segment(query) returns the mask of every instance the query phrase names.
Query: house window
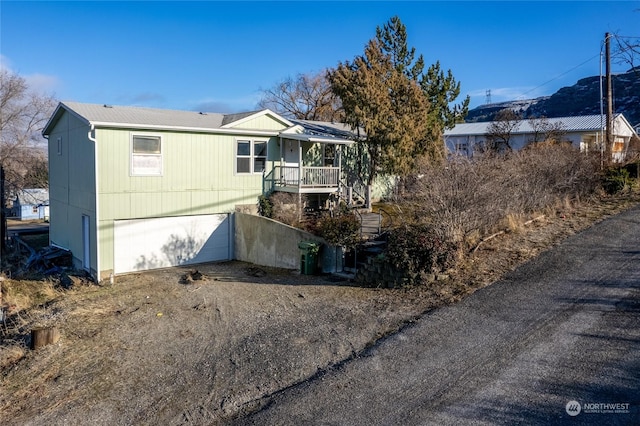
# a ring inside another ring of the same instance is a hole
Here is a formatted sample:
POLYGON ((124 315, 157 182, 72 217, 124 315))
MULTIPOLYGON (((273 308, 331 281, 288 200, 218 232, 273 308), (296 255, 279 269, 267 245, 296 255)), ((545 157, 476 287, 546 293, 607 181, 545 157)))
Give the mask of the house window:
POLYGON ((157 176, 162 175, 162 141, 160 136, 140 135, 132 135, 131 150, 131 174, 139 176, 157 176))
POLYGON ((32 209, 32 213, 38 213, 38 206, 33 206, 32 209))
POLYGON ((466 143, 456 143, 456 144, 455 148, 457 153, 461 154, 468 155, 468 144, 466 143))
POLYGON ((57 155, 62 155, 62 139, 63 138, 59 137, 57 139, 57 155))
POLYGON ((323 145, 324 149, 324 166, 334 166, 336 163, 335 158, 336 160, 336 145, 334 144, 325 144, 327 145, 323 145))
POLYGON ((237 141, 236 156, 236 172, 240 174, 261 173, 265 170, 266 166, 267 152, 267 141, 239 140, 237 141))
POLYGON ((612 148, 612 152, 616 153, 620 153, 624 151, 624 140, 623 140, 620 138, 616 138, 613 144, 612 148))

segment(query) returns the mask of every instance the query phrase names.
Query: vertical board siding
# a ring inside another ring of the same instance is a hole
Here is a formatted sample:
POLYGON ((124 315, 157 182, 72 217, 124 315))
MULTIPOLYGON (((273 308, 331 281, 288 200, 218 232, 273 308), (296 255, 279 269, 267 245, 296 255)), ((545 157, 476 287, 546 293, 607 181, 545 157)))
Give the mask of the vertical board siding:
MULTIPOLYGON (((74 253, 76 264, 80 264, 82 255, 82 215, 90 216, 91 268, 97 270, 99 244, 101 275, 113 268, 113 224, 115 220, 171 216, 223 213, 231 212, 239 204, 255 204, 262 191, 262 174, 244 175, 235 173, 235 141, 239 138, 269 140, 268 158, 278 159, 279 153, 277 138, 163 131, 96 128, 94 133, 97 143, 89 139, 90 126, 72 113, 64 112, 49 133, 49 155, 51 215, 50 234, 51 242, 69 249, 74 253), (131 134, 161 135, 163 168, 161 176, 131 176, 131 134), (62 142, 62 155, 58 154, 58 137, 62 142), (96 177, 96 167, 101 175, 96 177), (97 235, 101 241, 95 241, 97 235)), ((237 128, 278 131, 288 126, 268 115, 262 115, 241 123, 237 128)))
POLYGON ((237 204, 255 203, 262 190, 262 174, 235 175, 235 136, 170 132, 162 132, 163 176, 130 176, 130 134, 145 133, 118 129, 100 129, 99 134, 100 168, 104 177, 99 180, 101 199, 101 219, 122 219, 165 216, 175 214, 181 215, 226 212, 233 210, 237 204), (117 194, 129 194, 129 202, 113 204, 117 194))
POLYGON ((233 126, 233 128, 240 129, 251 129, 268 130, 272 130, 276 131, 283 130, 287 127, 284 123, 275 120, 270 116, 266 115, 262 115, 240 123, 236 126, 233 126))
MULTIPOLYGON (((50 242, 69 249, 73 254, 76 265, 80 265, 83 247, 82 238, 82 214, 90 217, 90 229, 95 233, 96 207, 94 150, 95 144, 88 138, 89 126, 72 115, 64 113, 49 134, 50 205, 50 242), (58 137, 62 142, 62 152, 58 154, 58 137)), ((91 263, 90 268, 96 270, 97 247, 92 244, 90 253, 91 263)))
MULTIPOLYGON (((99 180, 100 204, 100 243, 103 248, 100 253, 101 269, 106 270, 113 269, 114 262, 113 241, 113 220, 224 213, 233 212, 236 205, 257 203, 257 198, 262 192, 262 174, 235 175, 235 141, 243 136, 142 131, 138 132, 124 129, 98 129, 97 134, 99 154, 98 159, 101 176, 99 180), (131 134, 153 134, 162 136, 163 176, 130 176, 131 134)), ((273 151, 277 138, 269 139, 269 150, 273 151)), ((267 117, 269 123, 274 121, 267 117)))

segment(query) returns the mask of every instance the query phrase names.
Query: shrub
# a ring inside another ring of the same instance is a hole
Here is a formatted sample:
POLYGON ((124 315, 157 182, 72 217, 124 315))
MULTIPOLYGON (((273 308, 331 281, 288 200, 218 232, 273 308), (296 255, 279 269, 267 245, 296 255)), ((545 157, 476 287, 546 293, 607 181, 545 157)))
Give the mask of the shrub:
POLYGON ((416 220, 429 223, 441 231, 444 237, 457 243, 463 242, 473 235, 484 235, 494 231, 510 214, 514 217, 523 217, 554 206, 567 199, 581 198, 595 192, 599 184, 597 162, 591 157, 565 144, 547 144, 502 156, 480 156, 472 159, 454 158, 443 167, 424 166, 408 184, 408 188, 401 202, 415 213, 416 220))
POLYGON ((300 219, 302 216, 302 207, 303 203, 299 203, 298 195, 284 192, 274 192, 269 196, 268 200, 271 206, 271 214, 270 218, 291 226, 298 227, 300 226, 300 219))
POLYGON ((606 172, 603 178, 603 182, 602 184, 605 191, 609 194, 614 194, 623 191, 627 186, 629 182, 630 176, 629 171, 625 168, 609 168, 606 172))
POLYGON ((316 227, 321 237, 331 244, 348 248, 354 247, 359 241, 360 223, 353 213, 346 211, 341 211, 333 216, 325 215, 320 218, 316 224, 316 227))
POLYGON ((272 218, 273 212, 273 205, 271 201, 268 196, 262 195, 260 195, 258 199, 258 212, 261 216, 269 218, 272 218))
POLYGON ((454 266, 457 254, 457 244, 443 236, 430 224, 423 223, 419 224, 403 225, 390 231, 386 256, 393 267, 406 273, 410 276, 415 276, 421 273, 438 273, 454 266))

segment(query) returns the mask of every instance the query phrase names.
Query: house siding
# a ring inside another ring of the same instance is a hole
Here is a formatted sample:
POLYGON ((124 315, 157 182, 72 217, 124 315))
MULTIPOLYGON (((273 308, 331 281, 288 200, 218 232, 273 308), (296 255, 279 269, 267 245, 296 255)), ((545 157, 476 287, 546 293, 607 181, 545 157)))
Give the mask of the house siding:
MULTIPOLYGON (((49 135, 48 151, 50 176, 55 176, 51 179, 49 188, 51 221, 50 226, 50 243, 72 250, 74 258, 74 263, 78 268, 82 263, 83 244, 82 237, 82 216, 86 214, 90 219, 91 234, 95 234, 96 220, 96 205, 94 155, 94 142, 89 139, 88 134, 91 128, 85 123, 69 113, 64 113, 49 135), (62 143, 58 154, 58 137, 62 143)), ((90 252, 91 261, 90 267, 94 274, 97 269, 96 262, 97 256, 96 245, 92 244, 90 252)))
POLYGON ((49 206, 37 205, 22 205, 17 208, 18 212, 17 216, 20 220, 49 219, 49 206), (35 208, 36 212, 33 212, 35 208))
POLYGON ((176 133, 162 133, 163 176, 131 176, 129 168, 130 162, 130 134, 145 133, 126 130, 99 129, 96 133, 99 149, 99 169, 103 171, 99 183, 101 220, 227 212, 233 211, 237 204, 255 203, 262 189, 262 174, 235 174, 235 136, 176 133))
MULTIPOLYGON (((239 138, 256 139, 250 136, 139 131, 124 129, 97 129, 96 134, 99 149, 98 159, 101 176, 99 183, 99 194, 100 242, 102 249, 100 255, 101 270, 112 270, 114 261, 113 242, 113 220, 221 213, 233 212, 237 205, 257 203, 257 198, 262 192, 262 174, 235 174, 235 141, 239 138), (162 176, 130 176, 130 143, 132 134, 152 134, 162 136, 162 176)), ((276 139, 263 137, 258 139, 269 140, 269 148, 275 145, 276 139)))
MULTIPOLYGON (((106 108, 101 105, 78 104, 74 107, 61 103, 44 130, 49 140, 50 195, 51 224, 50 242, 73 251, 75 267, 87 267, 97 279, 107 278, 114 269, 114 242, 126 245, 126 238, 122 239, 114 224, 128 226, 131 219, 146 224, 153 221, 144 220, 158 218, 157 222, 170 218, 169 223, 180 223, 184 218, 175 216, 218 215, 229 219, 229 231, 233 232, 233 216, 225 215, 243 206, 257 204, 257 199, 266 189, 264 179, 282 161, 281 156, 284 152, 279 145, 279 132, 291 127, 292 123, 274 113, 267 111, 229 117, 218 115, 206 117, 178 112, 157 112, 166 118, 157 122, 156 113, 125 107, 106 108), (161 136, 162 169, 159 175, 153 161, 146 165, 150 176, 134 176, 131 170, 131 143, 134 134, 161 136), (253 174, 236 173, 236 142, 240 140, 268 141, 266 171, 253 174), (84 236, 89 238, 89 252, 85 254, 84 236), (236 119, 227 129, 221 124, 226 120, 236 119), (83 235, 83 228, 89 232, 83 235)), ((303 155, 312 164, 322 165, 320 145, 304 144, 303 155)), ((299 154, 296 150, 294 158, 297 165, 299 154)))
POLYGON ((283 123, 275 119, 269 115, 265 114, 245 121, 242 121, 235 126, 230 126, 230 128, 243 129, 258 129, 267 131, 271 130, 276 131, 284 130, 287 126, 283 123))

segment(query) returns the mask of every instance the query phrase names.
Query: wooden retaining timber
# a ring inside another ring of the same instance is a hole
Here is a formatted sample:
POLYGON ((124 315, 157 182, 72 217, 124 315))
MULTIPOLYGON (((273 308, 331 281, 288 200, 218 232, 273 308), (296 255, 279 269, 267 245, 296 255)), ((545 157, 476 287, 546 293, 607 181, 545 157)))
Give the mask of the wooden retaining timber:
POLYGON ((39 348, 50 344, 54 344, 58 342, 60 338, 60 334, 59 330, 55 327, 49 327, 45 328, 39 328, 31 330, 31 349, 34 350, 39 349, 39 348))

